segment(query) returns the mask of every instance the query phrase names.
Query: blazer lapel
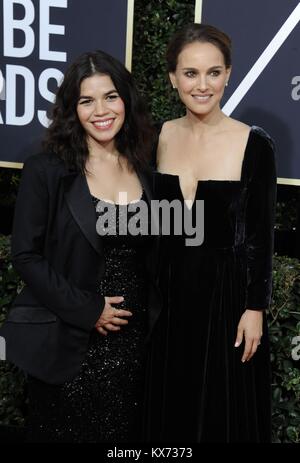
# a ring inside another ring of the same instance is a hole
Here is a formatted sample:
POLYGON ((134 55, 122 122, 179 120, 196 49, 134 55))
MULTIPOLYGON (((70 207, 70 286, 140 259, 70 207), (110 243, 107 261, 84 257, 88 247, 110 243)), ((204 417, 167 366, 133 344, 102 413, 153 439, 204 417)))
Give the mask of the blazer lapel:
POLYGON ((73 173, 63 177, 65 196, 68 206, 76 222, 87 239, 99 255, 103 254, 103 247, 101 237, 97 234, 96 227, 97 215, 91 197, 85 176, 81 173, 73 173))

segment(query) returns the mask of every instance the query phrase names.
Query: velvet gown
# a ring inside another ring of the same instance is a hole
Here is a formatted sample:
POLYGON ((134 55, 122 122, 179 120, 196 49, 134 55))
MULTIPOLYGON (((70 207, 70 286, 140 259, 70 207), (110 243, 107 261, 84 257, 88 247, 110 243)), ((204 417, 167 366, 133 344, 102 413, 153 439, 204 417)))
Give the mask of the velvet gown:
MULTIPOLYGON (((204 199, 204 243, 200 246, 185 246, 185 236, 163 236, 161 244, 160 286, 163 294, 164 306, 155 328, 148 370, 147 413, 146 431, 148 441, 175 442, 269 442, 271 434, 271 405, 269 348, 266 319, 264 311, 264 332, 256 354, 249 362, 241 363, 244 346, 234 347, 239 320, 245 309, 266 309, 270 301, 271 287, 274 218, 276 190, 276 175, 273 142, 263 130, 252 126, 243 158, 241 177, 240 181, 216 180, 198 181, 195 200, 204 199)), ((172 200, 179 199, 186 214, 191 214, 195 220, 195 201, 189 210, 184 202, 178 176, 156 172, 154 179, 155 198, 172 200)))

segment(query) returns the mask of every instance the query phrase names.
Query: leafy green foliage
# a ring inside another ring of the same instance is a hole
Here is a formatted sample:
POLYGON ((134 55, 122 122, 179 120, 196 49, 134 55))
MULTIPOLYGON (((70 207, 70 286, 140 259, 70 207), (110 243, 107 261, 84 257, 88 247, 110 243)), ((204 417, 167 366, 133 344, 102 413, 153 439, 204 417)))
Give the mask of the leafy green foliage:
POLYGON ((273 405, 273 413, 272 417, 273 431, 273 442, 287 442, 300 443, 300 360, 293 359, 292 350, 297 346, 293 344, 293 340, 300 345, 300 263, 298 259, 276 256, 274 259, 273 282, 273 302, 270 308, 269 315, 269 328, 271 347, 272 377, 273 405), (299 336, 298 342, 296 337, 299 336))
POLYGON ((141 92, 147 101, 154 120, 161 120, 172 119, 180 116, 184 114, 184 109, 177 96, 177 91, 172 89, 170 85, 166 68, 165 55, 167 45, 172 35, 184 25, 194 21, 194 14, 195 0, 159 0, 154 2, 147 0, 135 0, 134 34, 133 57, 133 66, 132 71, 141 92))
POLYGON ((2 206, 13 206, 15 202, 17 194, 18 186, 20 181, 21 173, 21 169, 16 169, 0 168, 0 199, 1 197, 0 204, 2 206))
MULTIPOLYGON (((16 367, 5 361, 0 361, 0 423, 11 425, 22 425, 24 421, 24 416, 26 413, 26 394, 25 379, 23 373, 19 371, 16 367)), ((10 261, 10 241, 9 237, 0 235, 0 326, 5 318, 7 311, 16 295, 21 288, 22 284, 19 277, 14 270, 10 261)))
POLYGON ((16 367, 5 361, 0 361, 0 423, 4 425, 23 425, 25 420, 27 403, 26 392, 26 381, 24 375, 16 367))

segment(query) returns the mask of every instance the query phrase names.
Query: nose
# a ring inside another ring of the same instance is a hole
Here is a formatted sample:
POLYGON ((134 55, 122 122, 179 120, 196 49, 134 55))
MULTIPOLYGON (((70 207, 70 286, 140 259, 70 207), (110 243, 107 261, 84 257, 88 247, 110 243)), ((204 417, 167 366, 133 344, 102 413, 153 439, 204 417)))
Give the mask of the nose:
POLYGON ((199 77, 197 81, 197 89, 198 89, 202 92, 206 91, 208 87, 207 80, 207 76, 205 75, 199 75, 199 77))
POLYGON ((107 108, 105 102, 105 100, 99 99, 97 100, 96 101, 95 110, 95 114, 98 115, 103 115, 107 113, 107 108))

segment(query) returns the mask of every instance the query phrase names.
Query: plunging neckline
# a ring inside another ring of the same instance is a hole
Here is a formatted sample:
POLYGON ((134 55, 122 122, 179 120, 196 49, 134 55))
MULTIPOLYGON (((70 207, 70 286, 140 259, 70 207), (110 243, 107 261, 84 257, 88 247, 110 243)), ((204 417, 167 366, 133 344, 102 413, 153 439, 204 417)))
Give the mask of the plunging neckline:
POLYGON ((243 180, 245 171, 245 165, 246 157, 250 142, 250 138, 253 131, 254 126, 251 126, 247 139, 244 151, 243 158, 241 166, 241 175, 239 180, 223 179, 196 179, 196 185, 195 192, 193 200, 191 199, 186 199, 183 194, 180 181, 180 177, 178 174, 174 174, 163 172, 157 171, 160 175, 164 175, 177 178, 178 180, 178 184, 182 199, 184 203, 188 210, 192 210, 195 203, 199 187, 200 184, 215 183, 222 183, 241 184, 243 180), (191 207, 188 206, 188 203, 191 203, 191 207))
POLYGON ((193 208, 196 201, 197 196, 200 185, 204 185, 216 183, 217 184, 233 184, 240 185, 242 182, 242 180, 229 180, 223 179, 219 180, 217 179, 197 180, 194 198, 193 200, 189 199, 185 199, 182 192, 179 175, 175 174, 163 173, 157 171, 159 175, 166 176, 168 176, 177 180, 179 191, 183 202, 188 210, 191 211, 193 208), (189 201, 190 202, 192 201, 191 207, 188 206, 189 201))

